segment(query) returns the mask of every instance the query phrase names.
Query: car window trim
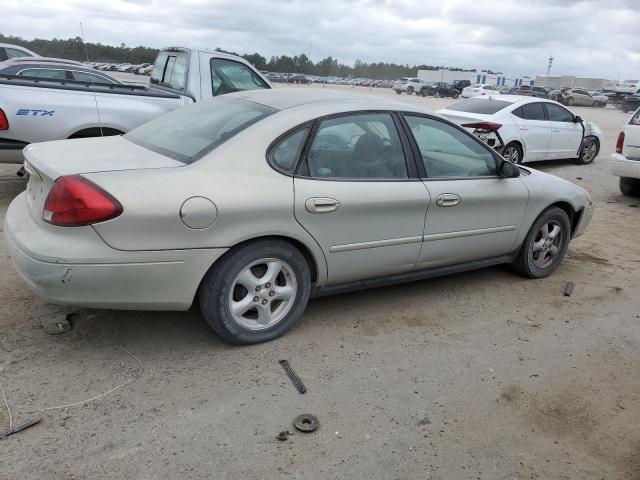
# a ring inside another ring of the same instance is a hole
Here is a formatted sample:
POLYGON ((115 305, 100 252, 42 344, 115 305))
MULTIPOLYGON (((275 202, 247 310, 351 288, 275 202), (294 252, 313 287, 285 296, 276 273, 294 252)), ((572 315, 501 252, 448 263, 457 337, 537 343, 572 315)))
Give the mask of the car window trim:
POLYGON ((442 177, 430 177, 425 166, 418 146, 405 117, 410 116, 420 117, 436 121, 454 127, 472 139, 488 151, 494 160, 496 172, 498 171, 499 165, 503 160, 501 156, 492 148, 462 127, 452 122, 447 121, 439 117, 419 112, 401 111, 399 115, 402 121, 407 134, 410 138, 411 147, 414 153, 415 158, 418 159, 417 164, 421 181, 435 181, 458 180, 490 179, 503 178, 498 175, 483 176, 442 177))
POLYGON ((321 181, 360 182, 380 183, 381 182, 399 182, 420 181, 414 158, 407 139, 404 136, 404 131, 400 128, 398 123, 397 112, 388 110, 367 109, 336 113, 318 117, 313 120, 313 125, 307 137, 305 145, 297 161, 297 166, 293 173, 294 177, 310 180, 321 181), (307 160, 308 153, 319 128, 322 122, 330 119, 367 114, 386 114, 390 115, 393 121, 400 139, 405 159, 405 165, 407 173, 407 178, 395 179, 360 179, 338 178, 328 178, 314 177, 309 174, 307 160))

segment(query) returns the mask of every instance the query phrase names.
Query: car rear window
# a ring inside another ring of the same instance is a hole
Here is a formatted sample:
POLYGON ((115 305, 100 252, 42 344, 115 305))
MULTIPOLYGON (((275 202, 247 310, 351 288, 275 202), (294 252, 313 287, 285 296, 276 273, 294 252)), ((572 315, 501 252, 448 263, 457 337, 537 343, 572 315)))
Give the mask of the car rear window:
POLYGON ((143 147, 187 164, 193 163, 238 133, 275 112, 273 108, 233 98, 218 97, 209 101, 184 107, 159 117, 127 133, 124 138, 143 147))
POLYGON ((470 98, 465 100, 463 100, 446 108, 449 110, 480 114, 493 114, 507 107, 513 103, 510 102, 492 99, 486 99, 470 98))

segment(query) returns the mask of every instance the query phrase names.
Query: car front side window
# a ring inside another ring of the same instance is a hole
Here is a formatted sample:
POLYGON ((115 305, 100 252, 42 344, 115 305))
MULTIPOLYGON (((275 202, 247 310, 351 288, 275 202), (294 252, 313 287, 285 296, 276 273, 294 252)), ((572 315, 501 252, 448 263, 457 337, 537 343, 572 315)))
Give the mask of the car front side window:
POLYGON ((546 109, 549 121, 562 122, 573 122, 574 117, 572 113, 567 110, 563 107, 552 103, 549 103, 544 105, 546 109))
POLYGON ((408 178, 405 156, 400 138, 391 114, 373 113, 344 116, 323 120, 320 124, 306 156, 307 166, 309 176, 319 178, 367 180, 399 180, 408 178))
POLYGON ((417 145, 428 177, 432 178, 493 176, 497 175, 495 160, 491 152, 470 136, 451 125, 435 119, 410 115, 406 115, 405 118, 417 145))

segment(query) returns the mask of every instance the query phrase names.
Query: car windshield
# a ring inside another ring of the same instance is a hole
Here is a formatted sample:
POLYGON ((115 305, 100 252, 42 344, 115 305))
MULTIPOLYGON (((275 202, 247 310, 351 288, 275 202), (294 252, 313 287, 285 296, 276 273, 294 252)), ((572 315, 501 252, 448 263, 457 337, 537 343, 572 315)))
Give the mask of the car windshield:
POLYGON ((157 118, 127 133, 124 138, 143 147, 187 164, 194 162, 243 130, 275 112, 273 108, 237 99, 220 97, 206 102, 185 107, 157 118))
POLYGON ((464 112, 482 114, 493 114, 512 104, 512 102, 492 99, 486 99, 471 98, 464 100, 447 107, 447 110, 459 111, 464 112))

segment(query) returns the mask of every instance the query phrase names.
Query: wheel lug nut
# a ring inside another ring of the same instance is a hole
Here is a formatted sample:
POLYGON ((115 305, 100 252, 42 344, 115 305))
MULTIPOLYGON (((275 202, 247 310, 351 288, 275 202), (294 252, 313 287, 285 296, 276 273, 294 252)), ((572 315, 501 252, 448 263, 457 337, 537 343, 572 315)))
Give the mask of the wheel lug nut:
POLYGON ((270 293, 269 291, 269 296, 272 297, 275 295, 275 292, 271 291, 270 293))
POLYGON ((271 284, 270 283, 266 283, 265 286, 265 288, 270 288, 271 286, 271 284))
POLYGON ((266 305, 268 303, 266 299, 262 300, 262 305, 266 305))
POLYGON ((255 289, 256 293, 257 292, 261 290, 261 287, 260 286, 256 286, 255 289))
POLYGON ((259 297, 257 296, 255 296, 253 300, 254 302, 258 302, 259 301, 259 297))

